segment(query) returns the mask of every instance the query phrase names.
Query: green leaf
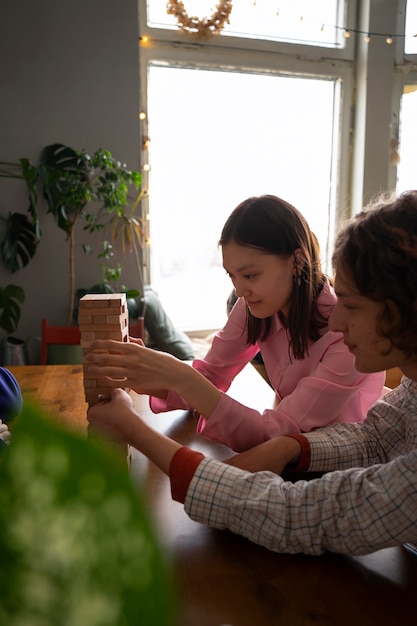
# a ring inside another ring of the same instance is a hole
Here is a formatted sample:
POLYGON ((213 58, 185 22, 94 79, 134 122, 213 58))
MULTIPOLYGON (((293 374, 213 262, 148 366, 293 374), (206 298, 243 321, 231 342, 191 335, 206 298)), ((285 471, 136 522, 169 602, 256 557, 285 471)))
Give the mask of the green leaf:
POLYGON ((8 334, 14 332, 18 325, 20 319, 21 307, 25 300, 25 295, 24 291, 20 286, 14 285, 9 285, 4 288, 0 287, 0 327, 4 329, 8 334))
POLYGON ((1 253, 2 259, 9 270, 13 273, 26 266, 35 254, 39 241, 37 229, 29 219, 27 215, 18 213, 9 213, 6 225, 6 232, 5 237, 1 245, 1 253))

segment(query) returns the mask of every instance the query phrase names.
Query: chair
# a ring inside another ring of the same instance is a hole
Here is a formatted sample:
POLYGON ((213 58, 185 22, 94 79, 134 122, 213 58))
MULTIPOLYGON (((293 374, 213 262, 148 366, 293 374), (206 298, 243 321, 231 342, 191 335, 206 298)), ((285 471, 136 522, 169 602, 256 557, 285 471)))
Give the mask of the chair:
POLYGON ((145 318, 141 317, 137 319, 136 323, 129 323, 129 335, 132 337, 137 338, 144 339, 144 319, 145 318))
MULTIPOLYGON (((80 345, 81 338, 81 334, 78 326, 50 326, 47 319, 45 317, 42 321, 41 348, 41 354, 40 361, 42 366, 48 363, 48 346, 52 345, 61 346, 75 346, 80 345)), ((62 363, 67 363, 70 361, 64 359, 62 363)), ((75 361, 79 363, 79 358, 75 361)))

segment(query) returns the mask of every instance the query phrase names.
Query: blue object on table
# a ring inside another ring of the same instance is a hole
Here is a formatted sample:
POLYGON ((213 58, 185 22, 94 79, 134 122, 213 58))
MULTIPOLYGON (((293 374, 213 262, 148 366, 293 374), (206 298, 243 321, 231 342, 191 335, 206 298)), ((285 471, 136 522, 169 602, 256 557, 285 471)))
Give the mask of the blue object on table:
POLYGON ((18 382, 10 371, 6 368, 0 366, 0 419, 6 424, 20 413, 23 401, 21 391, 18 382))

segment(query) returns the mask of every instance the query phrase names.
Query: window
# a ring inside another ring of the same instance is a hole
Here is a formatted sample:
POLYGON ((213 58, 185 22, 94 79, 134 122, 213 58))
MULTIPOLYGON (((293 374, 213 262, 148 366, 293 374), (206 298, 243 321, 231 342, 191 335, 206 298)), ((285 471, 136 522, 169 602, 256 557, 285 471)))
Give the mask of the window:
POLYGON ((405 41, 404 50, 405 54, 417 54, 417 0, 407 0, 406 5, 405 37, 405 41))
POLYGON ((397 58, 396 73, 396 81, 394 97, 393 126, 393 138, 391 146, 391 163, 395 168, 396 179, 395 186, 397 193, 410 189, 417 189, 415 166, 417 159, 417 129, 415 120, 417 116, 417 0, 404 0, 400 4, 399 16, 405 16, 405 25, 400 24, 399 35, 403 27, 404 37, 403 54, 397 58))
POLYGON ((395 161, 399 158, 397 172, 397 192, 401 192, 407 190, 417 188, 416 166, 417 158, 417 127, 416 123, 417 111, 417 84, 413 84, 407 83, 403 89, 403 94, 401 100, 401 127, 397 151, 393 156, 395 161))
MULTIPOLYGON (((307 35, 299 30, 306 18, 293 20, 288 42, 298 28, 297 45, 252 41, 253 51, 240 48, 243 25, 236 40, 229 31, 220 41, 201 43, 181 34, 164 13, 165 0, 152 0, 148 3, 150 24, 141 32, 149 34, 151 41, 140 48, 142 107, 148 114, 142 130, 151 139, 144 158, 150 166, 147 180, 150 240, 149 278, 164 307, 176 326, 188 331, 216 329, 224 324, 226 317, 226 300, 233 286, 224 271, 217 243, 225 220, 238 203, 249 196, 270 193, 283 197, 302 211, 320 241, 324 268, 330 271, 328 263, 335 230, 345 207, 348 161, 340 155, 348 154, 351 81, 352 65, 345 59, 352 55, 353 40, 340 42, 340 29, 333 28, 335 50, 326 53, 329 43, 311 42, 312 31, 307 35), (310 50, 310 58, 300 59, 300 47, 310 50), (283 45, 286 53, 278 52, 283 45)), ((315 32, 319 34, 323 23, 337 24, 344 11, 344 2, 315 2, 315 32)), ((305 11, 312 3, 282 2, 282 6, 304 6, 305 11)), ((233 4, 244 5, 253 12, 253 1, 233 4)), ((263 7, 263 16, 269 2, 256 2, 263 7)), ((257 26, 255 36, 262 30, 257 26)))
MULTIPOLYGON (((337 0, 317 0, 313 3, 309 0, 282 0, 276 3, 269 0, 238 0, 233 3, 230 23, 225 25, 221 35, 254 39, 262 39, 292 43, 300 43, 330 47, 341 47, 345 45, 344 31, 340 24, 343 19, 344 3, 337 0)), ((167 14, 166 8, 167 4, 166 0, 149 0, 148 5, 148 25, 155 28, 176 29, 177 25, 175 17, 167 14)), ((205 0, 189 0, 185 2, 188 16, 199 16, 208 14, 212 11, 210 3, 205 0)))

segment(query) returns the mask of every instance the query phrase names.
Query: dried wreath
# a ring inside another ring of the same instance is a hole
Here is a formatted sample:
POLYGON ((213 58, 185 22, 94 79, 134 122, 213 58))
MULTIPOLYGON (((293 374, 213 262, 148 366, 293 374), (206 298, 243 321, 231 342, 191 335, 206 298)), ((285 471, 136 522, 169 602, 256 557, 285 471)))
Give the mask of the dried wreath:
POLYGON ((229 22, 229 18, 232 8, 232 0, 221 0, 216 7, 216 11, 211 16, 200 19, 194 16, 190 17, 185 9, 183 2, 179 0, 169 0, 167 3, 167 13, 175 16, 181 31, 193 34, 199 39, 209 39, 215 34, 219 34, 223 29, 225 24, 229 22))

